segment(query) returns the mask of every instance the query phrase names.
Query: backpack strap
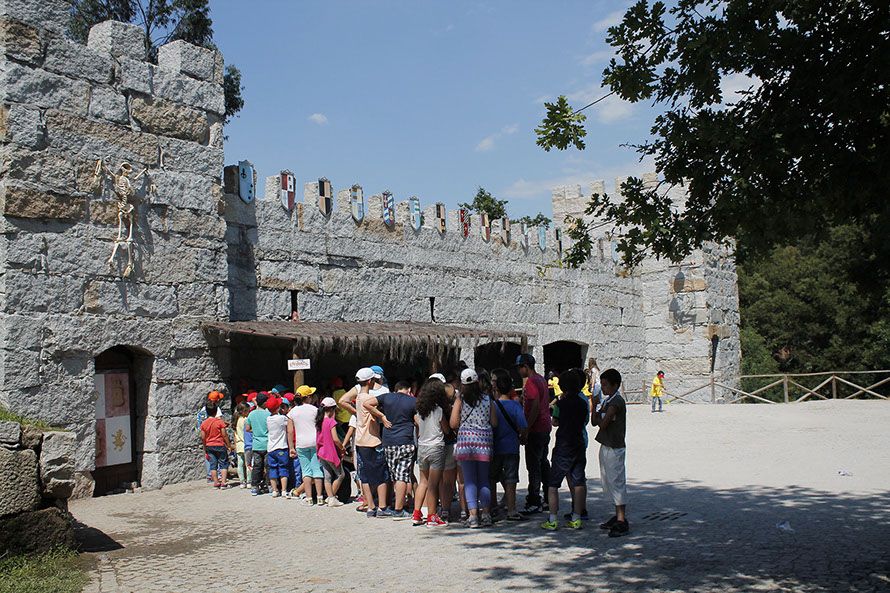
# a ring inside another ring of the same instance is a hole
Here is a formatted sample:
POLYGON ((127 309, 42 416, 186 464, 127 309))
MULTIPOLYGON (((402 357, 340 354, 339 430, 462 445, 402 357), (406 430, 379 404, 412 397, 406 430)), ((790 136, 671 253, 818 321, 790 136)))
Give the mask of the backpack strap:
POLYGON ((520 431, 515 423, 508 413, 498 398, 495 401, 503 416, 512 429, 519 435, 520 431))

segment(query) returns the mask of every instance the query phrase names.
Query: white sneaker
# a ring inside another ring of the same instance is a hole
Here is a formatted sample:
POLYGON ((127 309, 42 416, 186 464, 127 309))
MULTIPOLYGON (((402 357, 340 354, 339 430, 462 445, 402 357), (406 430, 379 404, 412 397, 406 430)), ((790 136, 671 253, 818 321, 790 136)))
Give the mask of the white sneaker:
POLYGON ((302 502, 304 506, 314 506, 315 504, 312 499, 307 497, 302 497, 302 502))
POLYGON ((342 505, 344 504, 335 497, 329 497, 326 502, 327 506, 330 507, 337 507, 344 506, 342 505))
POLYGON ((286 491, 284 495, 284 498, 289 500, 292 499, 292 495, 290 491, 286 491))
POLYGON ((274 491, 272 494, 272 498, 277 498, 281 496, 281 493, 278 491, 274 491))
POLYGON ((326 504, 326 503, 325 499, 321 498, 319 498, 317 503, 319 507, 320 506, 325 506, 326 504))

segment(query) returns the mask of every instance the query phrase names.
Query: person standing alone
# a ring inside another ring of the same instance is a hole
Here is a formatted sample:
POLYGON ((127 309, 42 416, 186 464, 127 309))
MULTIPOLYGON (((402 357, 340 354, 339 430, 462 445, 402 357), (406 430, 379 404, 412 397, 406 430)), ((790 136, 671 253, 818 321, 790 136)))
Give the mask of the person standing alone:
POLYGON ((663 371, 659 370, 653 380, 650 388, 651 408, 652 413, 656 412, 656 403, 657 405, 657 411, 662 413, 662 398, 664 394, 664 384, 663 382, 665 374, 663 371))
POLYGON ((549 484, 550 465, 548 459, 550 436, 552 425, 547 383, 543 377, 535 371, 536 360, 530 353, 519 354, 516 360, 517 371, 525 381, 523 389, 523 405, 528 431, 528 438, 525 447, 526 468, 528 472, 528 493, 522 514, 533 514, 549 508, 542 498, 542 486, 549 484))

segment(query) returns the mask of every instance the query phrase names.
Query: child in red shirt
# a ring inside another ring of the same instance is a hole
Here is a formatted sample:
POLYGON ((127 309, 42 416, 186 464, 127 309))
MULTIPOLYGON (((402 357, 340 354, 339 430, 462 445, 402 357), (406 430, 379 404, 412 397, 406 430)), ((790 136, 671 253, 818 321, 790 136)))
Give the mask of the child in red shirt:
POLYGON ((208 402, 206 408, 208 416, 201 424, 200 428, 205 456, 210 465, 211 479, 215 488, 227 488, 227 470, 229 462, 229 451, 235 450, 228 438, 226 430, 226 423, 220 418, 216 417, 218 407, 215 402, 208 402))

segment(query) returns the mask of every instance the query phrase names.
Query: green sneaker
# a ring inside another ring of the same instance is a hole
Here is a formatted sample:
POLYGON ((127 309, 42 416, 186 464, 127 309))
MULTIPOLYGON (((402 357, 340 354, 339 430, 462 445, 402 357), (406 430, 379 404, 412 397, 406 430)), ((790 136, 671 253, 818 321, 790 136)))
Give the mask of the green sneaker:
POLYGON ((540 527, 543 529, 553 531, 558 530, 558 522, 554 521, 549 521, 549 520, 542 523, 541 523, 540 527))
POLYGON ((581 529, 582 527, 582 521, 579 519, 574 521, 570 520, 567 523, 567 527, 570 529, 581 529))

